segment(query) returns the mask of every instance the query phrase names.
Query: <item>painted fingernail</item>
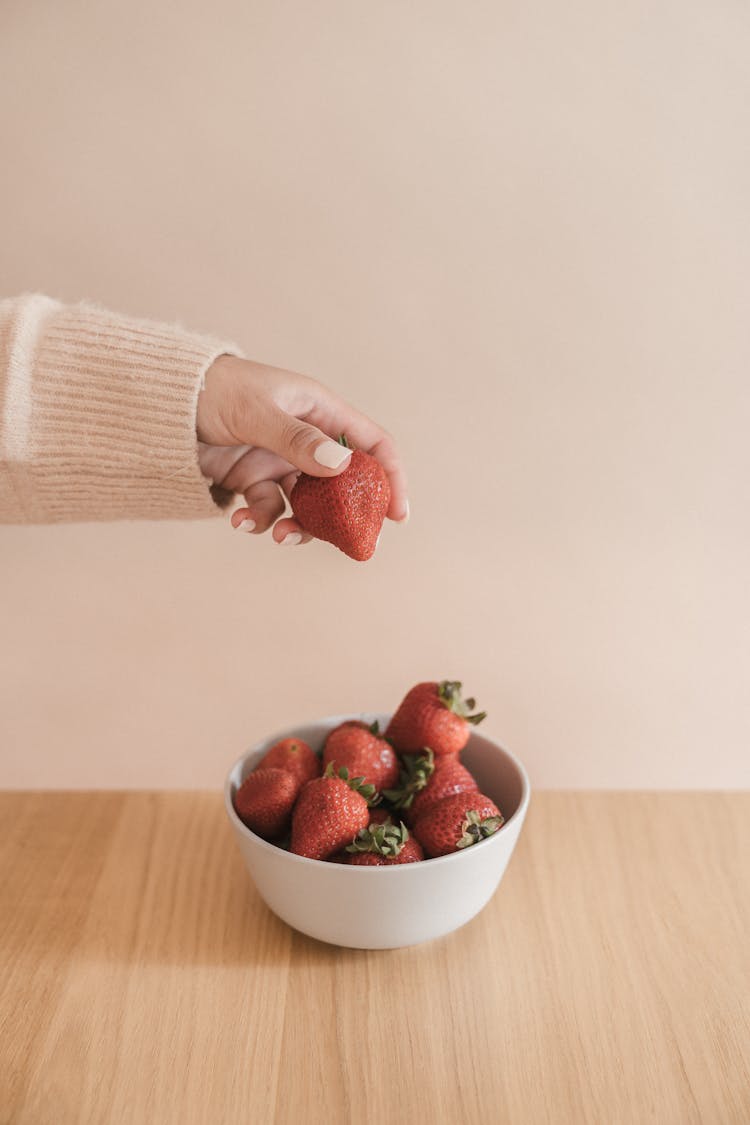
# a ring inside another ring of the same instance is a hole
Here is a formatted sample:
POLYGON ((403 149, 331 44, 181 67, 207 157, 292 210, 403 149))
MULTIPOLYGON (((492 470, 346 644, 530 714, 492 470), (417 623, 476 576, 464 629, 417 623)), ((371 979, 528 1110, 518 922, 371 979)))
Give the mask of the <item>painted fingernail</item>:
POLYGON ((328 468, 338 468, 351 456, 352 450, 332 440, 322 442, 316 448, 313 455, 315 460, 321 465, 328 468))
POLYGON ((247 532, 252 532, 256 527, 256 522, 252 519, 243 519, 239 525, 238 524, 236 530, 247 532))
POLYGON ((286 535, 284 539, 280 543, 280 545, 296 545, 301 543, 302 539, 302 534, 295 532, 291 532, 286 535))

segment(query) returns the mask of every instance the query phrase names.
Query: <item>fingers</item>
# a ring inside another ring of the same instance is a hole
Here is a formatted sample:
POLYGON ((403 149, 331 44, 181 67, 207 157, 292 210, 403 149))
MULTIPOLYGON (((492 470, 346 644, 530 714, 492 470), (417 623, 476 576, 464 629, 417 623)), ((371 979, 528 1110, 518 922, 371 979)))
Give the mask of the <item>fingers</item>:
POLYGON ((279 481, 292 471, 292 466, 270 451, 259 448, 234 447, 242 451, 239 457, 231 457, 233 447, 218 447, 217 452, 226 458, 223 465, 225 471, 219 475, 213 474, 214 481, 230 491, 243 493, 255 484, 264 481, 279 481))
MULTIPOLYGON (((273 531, 273 538, 281 545, 288 545, 305 544, 311 541, 313 537, 301 526, 292 515, 279 520, 276 524, 273 531)), ((288 500, 291 500, 291 493, 299 475, 298 471, 293 471, 282 478, 280 485, 288 500)))
MULTIPOLYGON (((278 520, 273 529, 272 536, 279 545, 289 546, 309 543, 313 537, 306 533, 293 517, 278 520)), ((256 523, 250 508, 239 508, 233 514, 230 521, 236 530, 254 533, 258 533, 266 528, 261 529, 256 523)))
MULTIPOLYGON (((244 493, 247 506, 236 510, 231 517, 231 523, 235 529, 254 534, 262 534, 276 521, 273 531, 273 539, 281 545, 289 546, 309 543, 312 538, 293 517, 280 518, 284 513, 286 506, 278 485, 275 481, 266 480, 257 482, 244 489, 244 493)), ((281 486, 285 494, 289 496, 298 475, 296 470, 282 477, 281 486)))
POLYGON ((244 493, 247 507, 234 512, 231 519, 232 525, 236 528, 242 526, 242 530, 259 534, 265 532, 285 512, 285 504, 277 484, 272 481, 261 481, 246 489, 244 493))
POLYGON ((367 451, 382 464, 388 477, 391 490, 391 497, 386 516, 391 520, 404 523, 408 521, 409 515, 409 505, 407 493, 407 480, 405 471, 397 453, 395 444, 389 434, 384 433, 382 437, 367 451))
POLYGON ((293 471, 288 473, 281 479, 280 484, 281 487, 288 500, 291 502, 291 494, 299 475, 298 471, 293 471))
POLYGON ((246 451, 234 462, 221 482, 222 486, 232 491, 244 494, 247 506, 234 512, 231 519, 233 527, 242 531, 260 534, 266 531, 285 512, 285 504, 277 482, 293 482, 297 475, 290 465, 275 454, 263 449, 251 449, 246 451))
POLYGON ((237 403, 236 416, 229 431, 236 441, 248 443, 213 455, 210 475, 225 488, 246 493, 248 488, 263 481, 279 481, 294 470, 320 477, 334 477, 346 469, 352 453, 330 435, 346 435, 350 445, 374 456, 382 465, 388 477, 391 495, 386 515, 391 521, 406 522, 409 514, 406 474, 393 438, 367 416, 358 411, 313 378, 245 362, 239 385, 243 393, 234 396, 237 403), (237 457, 236 448, 243 450, 237 457))
MULTIPOLYGON (((273 532, 273 538, 281 545, 305 544, 311 541, 313 536, 306 532, 292 515, 276 522, 273 532)), ((295 470, 285 476, 280 483, 284 493, 290 500, 292 490, 299 475, 295 470)))
POLYGON ((283 546, 299 545, 309 543, 313 537, 303 530, 300 524, 292 517, 286 517, 279 520, 274 527, 272 534, 275 541, 283 546))
POLYGON ((321 402, 308 417, 328 432, 344 433, 352 446, 363 450, 376 458, 384 468, 389 480, 392 495, 386 517, 397 522, 407 522, 409 515, 409 510, 406 473, 392 436, 368 417, 355 409, 322 386, 321 402))
MULTIPOLYGON (((289 466, 318 477, 336 476, 349 465, 350 453, 335 439, 345 433, 351 445, 375 456, 382 464, 389 478, 391 499, 387 514, 390 519, 403 522, 408 516, 406 475, 394 442, 390 435, 368 417, 355 409, 314 378, 225 355, 213 364, 201 396, 198 437, 208 445, 245 446, 268 451, 289 466)), ((281 472, 267 472, 266 479, 280 479, 281 472)), ((221 473, 221 465, 212 466, 216 471, 208 474, 216 479, 221 473)), ((231 481, 223 487, 235 488, 231 481)))
POLYGON ((351 456, 351 451, 317 427, 283 410, 268 399, 260 407, 254 426, 256 444, 271 451, 290 465, 313 476, 327 477, 336 475, 346 468, 351 456))

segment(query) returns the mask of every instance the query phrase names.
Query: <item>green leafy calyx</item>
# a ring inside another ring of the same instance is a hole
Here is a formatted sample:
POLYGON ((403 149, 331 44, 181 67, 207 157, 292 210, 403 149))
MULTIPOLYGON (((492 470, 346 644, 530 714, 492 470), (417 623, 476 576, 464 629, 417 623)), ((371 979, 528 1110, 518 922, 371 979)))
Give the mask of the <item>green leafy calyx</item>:
POLYGON ((461 682, 444 680, 438 684, 438 697, 446 708, 473 725, 481 723, 486 717, 486 712, 471 713, 476 705, 475 699, 471 698, 464 700, 461 693, 462 689, 461 682))
POLYGON ((398 786, 393 789, 384 790, 383 795, 396 809, 405 809, 411 807, 415 796, 418 792, 425 788, 434 771, 434 755, 432 749, 426 748, 423 756, 408 755, 404 757, 404 767, 400 773, 398 786))
POLYGON ((343 780, 353 791, 358 793, 366 800, 368 805, 372 807, 380 802, 381 798, 374 785, 366 782, 364 776, 350 778, 348 768, 342 765, 337 771, 333 762, 329 762, 323 774, 323 778, 343 780))
POLYGON ((461 829, 462 834, 456 845, 460 849, 471 846, 497 832, 503 823, 504 819, 500 813, 482 819, 476 810, 468 810, 461 829))
POLYGON ((389 820, 382 824, 371 824, 358 832, 351 844, 347 846, 346 851, 353 853, 373 853, 386 858, 394 858, 398 856, 409 838, 408 830, 402 821, 398 826, 389 820))

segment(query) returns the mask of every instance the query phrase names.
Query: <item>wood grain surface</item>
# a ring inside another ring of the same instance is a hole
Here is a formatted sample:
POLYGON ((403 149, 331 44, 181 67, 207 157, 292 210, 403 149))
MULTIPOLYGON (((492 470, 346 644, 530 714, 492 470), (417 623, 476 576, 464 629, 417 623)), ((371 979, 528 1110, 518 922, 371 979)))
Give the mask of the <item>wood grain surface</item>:
POLYGON ((340 950, 294 933, 267 910, 244 871, 216 793, 0 793, 0 1121, 38 1125, 298 1123, 469 1122, 724 1125, 750 1122, 750 794, 536 793, 516 854, 495 898, 481 915, 454 935, 423 946, 379 952, 340 950))

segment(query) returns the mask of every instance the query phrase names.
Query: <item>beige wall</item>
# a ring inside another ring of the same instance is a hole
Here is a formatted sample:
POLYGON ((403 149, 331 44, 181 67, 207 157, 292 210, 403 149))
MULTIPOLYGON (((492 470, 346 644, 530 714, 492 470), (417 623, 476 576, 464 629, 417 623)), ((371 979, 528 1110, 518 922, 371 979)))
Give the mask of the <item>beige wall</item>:
POLYGON ((537 784, 552 786, 737 786, 750 784, 748 258, 750 16, 736 2, 457 3, 274 2, 47 4, 7 0, 0 9, 0 293, 39 290, 232 335, 254 358, 316 374, 391 428, 401 443, 411 476, 412 521, 406 529, 389 527, 374 562, 359 567, 320 544, 296 551, 232 532, 227 523, 1 528, 0 785, 214 787, 247 742, 299 718, 389 706, 417 678, 462 677, 492 715, 486 726, 521 755, 537 784))

